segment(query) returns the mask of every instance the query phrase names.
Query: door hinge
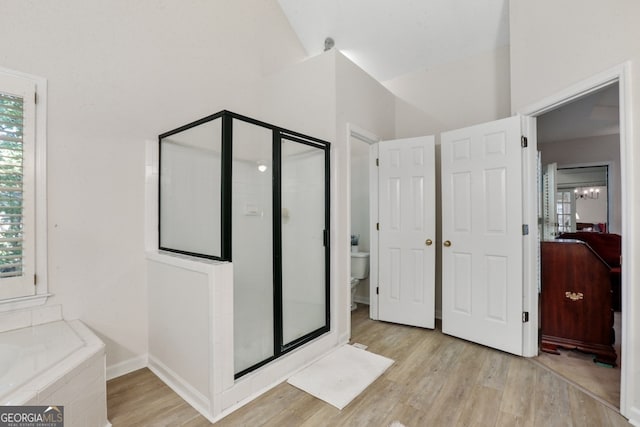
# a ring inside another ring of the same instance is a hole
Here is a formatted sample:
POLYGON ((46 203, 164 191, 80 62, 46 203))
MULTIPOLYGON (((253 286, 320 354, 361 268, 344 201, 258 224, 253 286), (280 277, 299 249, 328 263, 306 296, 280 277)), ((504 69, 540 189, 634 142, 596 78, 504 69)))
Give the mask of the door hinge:
POLYGON ((376 166, 379 166, 379 158, 376 158, 376 166))
POLYGON ((324 230, 323 231, 323 243, 324 247, 327 247, 328 245, 328 233, 326 229, 324 230))
POLYGON ((376 294, 379 295, 379 287, 376 287, 376 294))
POLYGON ((376 230, 380 231, 379 230, 379 223, 376 223, 376 230))
POLYGON ((37 92, 34 92, 34 103, 37 104, 38 102, 38 96, 37 92))
POLYGON ((37 275, 34 274, 33 279, 33 283, 35 287, 37 284, 37 275))
POLYGON ((523 312, 522 315, 522 322, 525 323, 529 322, 529 312, 523 312))
POLYGON ((522 227, 522 235, 526 235, 525 236, 529 234, 529 228, 528 224, 523 224, 522 227))
POLYGON ((521 136, 521 147, 523 148, 527 148, 528 146, 528 141, 527 137, 523 136, 521 136))

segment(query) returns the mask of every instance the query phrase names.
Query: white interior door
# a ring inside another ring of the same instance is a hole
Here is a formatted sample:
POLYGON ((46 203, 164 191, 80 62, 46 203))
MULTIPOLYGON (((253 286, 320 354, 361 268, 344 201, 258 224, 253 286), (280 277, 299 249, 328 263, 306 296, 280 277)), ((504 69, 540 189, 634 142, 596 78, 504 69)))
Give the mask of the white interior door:
POLYGON ((441 139, 443 269, 442 274, 442 328, 445 333, 515 354, 522 355, 523 268, 522 177, 521 117, 514 117, 443 133, 441 139))
POLYGON ((378 315, 380 320, 434 329, 435 292, 434 288, 435 276, 435 168, 434 136, 422 137, 379 142, 379 248, 378 315))

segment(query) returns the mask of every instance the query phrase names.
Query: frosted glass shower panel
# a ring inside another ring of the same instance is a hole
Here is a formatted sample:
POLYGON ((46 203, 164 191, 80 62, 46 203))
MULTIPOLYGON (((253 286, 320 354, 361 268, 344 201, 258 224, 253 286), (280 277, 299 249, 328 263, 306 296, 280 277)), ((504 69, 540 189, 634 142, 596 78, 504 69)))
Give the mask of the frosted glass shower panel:
POLYGON ((273 204, 272 133, 270 129, 239 120, 233 120, 232 205, 232 259, 234 275, 234 344, 235 374, 239 373, 274 356, 273 256, 273 204))
POLYGON ((326 308, 325 252, 324 239, 326 219, 325 214, 325 151, 317 147, 283 139, 281 147, 282 205, 281 213, 282 233, 282 302, 283 342, 285 346, 308 334, 323 328, 327 323, 326 308))
POLYGON ((219 118, 160 138, 160 231, 159 240, 160 248, 210 257, 221 257, 221 119, 219 118))
POLYGON ((233 341, 234 378, 238 379, 329 331, 329 208, 329 142, 224 110, 159 135, 159 249, 201 258, 230 262, 233 270, 233 283, 222 284, 233 287, 233 324, 229 326, 233 341))

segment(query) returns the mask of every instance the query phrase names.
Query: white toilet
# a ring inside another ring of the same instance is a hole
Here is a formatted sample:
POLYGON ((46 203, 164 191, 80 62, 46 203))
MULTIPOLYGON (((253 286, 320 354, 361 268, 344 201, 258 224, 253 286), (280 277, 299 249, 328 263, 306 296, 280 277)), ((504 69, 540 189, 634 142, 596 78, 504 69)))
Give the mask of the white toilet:
POLYGON ((356 309, 357 305, 354 299, 359 281, 368 277, 369 271, 369 253, 365 252, 351 252, 351 278, 350 282, 351 290, 351 309, 352 311, 356 309))

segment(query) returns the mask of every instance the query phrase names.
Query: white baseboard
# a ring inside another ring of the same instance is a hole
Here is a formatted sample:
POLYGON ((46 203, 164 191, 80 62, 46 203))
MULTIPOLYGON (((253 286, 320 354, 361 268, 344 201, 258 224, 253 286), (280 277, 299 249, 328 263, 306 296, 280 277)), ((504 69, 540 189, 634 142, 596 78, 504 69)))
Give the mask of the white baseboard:
POLYGON ((111 365, 106 368, 106 377, 107 381, 145 367, 147 366, 147 354, 137 356, 115 364, 111 365))
POLYGON ((357 303, 365 304, 366 305, 370 305, 370 298, 357 295, 354 297, 354 301, 357 303))
MULTIPOLYGON (((370 305, 370 298, 356 295, 353 300, 357 303, 366 304, 366 305, 370 305)), ((441 320, 442 318, 442 313, 441 309, 436 309, 435 312, 435 318, 441 320)))
POLYGON ((338 347, 348 343, 350 338, 350 333, 348 332, 346 333, 341 335, 338 340, 338 347))
POLYGON ((201 414, 207 418, 212 422, 211 405, 208 397, 204 395, 193 387, 172 370, 161 362, 150 355, 149 358, 148 368, 156 375, 176 393, 201 414))
POLYGON ((635 407, 631 407, 628 416, 628 420, 631 425, 638 427, 640 427, 640 408, 635 407))

